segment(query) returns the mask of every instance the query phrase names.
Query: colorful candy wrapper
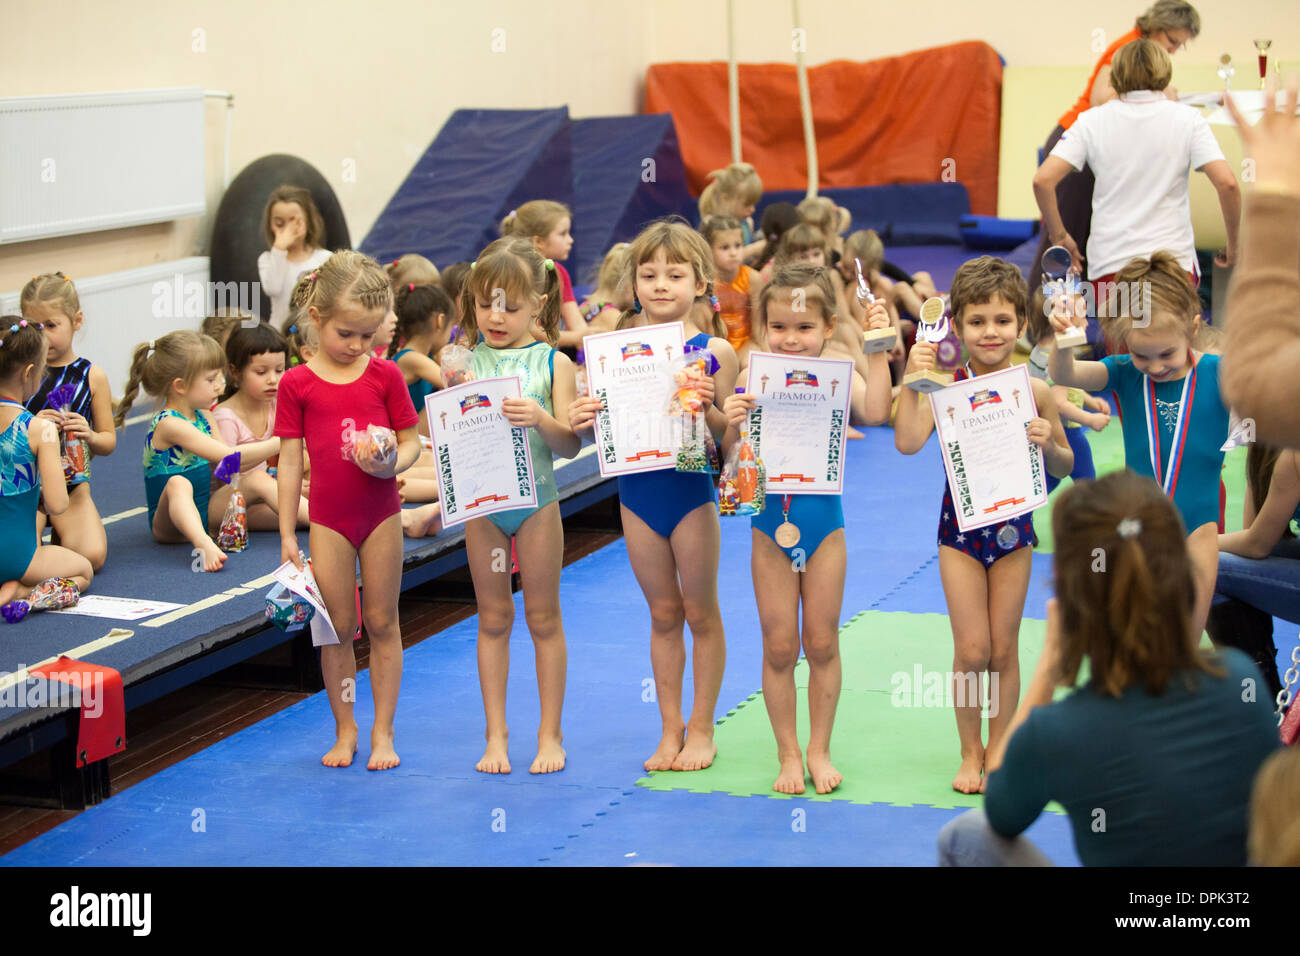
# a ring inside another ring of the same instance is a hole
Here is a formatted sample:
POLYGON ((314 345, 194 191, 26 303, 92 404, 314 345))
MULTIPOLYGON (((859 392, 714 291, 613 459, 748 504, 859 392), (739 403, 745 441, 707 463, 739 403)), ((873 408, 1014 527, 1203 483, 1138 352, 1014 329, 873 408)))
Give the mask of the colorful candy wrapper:
MULTIPOLYGON (((78 479, 84 480, 89 478, 90 470, 90 451, 84 439, 77 437, 69 437, 60 430, 60 448, 62 464, 66 481, 70 483, 78 479)), ((54 389, 47 398, 46 407, 68 413, 77 388, 71 384, 66 384, 54 389)))
POLYGON ((395 433, 390 428, 372 423, 363 431, 354 432, 347 446, 352 459, 359 465, 365 462, 384 464, 392 460, 397 453, 397 441, 395 433))
POLYGON ((0 608, 0 613, 8 623, 18 623, 31 611, 52 610, 73 606, 79 602, 80 592, 71 578, 49 578, 34 587, 25 599, 12 602, 0 608))
POLYGON ((296 595, 282 584, 276 583, 268 592, 265 599, 265 612, 267 619, 279 629, 286 632, 296 632, 306 626, 314 615, 315 611, 309 602, 296 595))
POLYGON ((247 546, 247 519, 245 499, 238 487, 241 459, 240 452, 235 452, 223 459, 216 467, 214 474, 218 480, 231 485, 233 490, 223 515, 217 540, 218 547, 228 553, 236 553, 245 550, 247 546))
POLYGON ((765 468, 746 432, 741 432, 741 439, 730 451, 722 471, 719 487, 719 515, 753 516, 764 512, 766 494, 765 490, 766 478, 765 468))
POLYGON ((675 466, 677 471, 711 473, 716 472, 717 450, 706 421, 707 404, 693 381, 695 375, 710 376, 718 370, 717 360, 705 349, 688 347, 683 356, 667 363, 668 371, 672 376, 674 386, 666 414, 681 419, 681 438, 675 466))
POLYGON ((440 356, 440 365, 445 387, 449 388, 474 380, 472 351, 464 346, 456 343, 453 335, 453 341, 442 349, 440 356))

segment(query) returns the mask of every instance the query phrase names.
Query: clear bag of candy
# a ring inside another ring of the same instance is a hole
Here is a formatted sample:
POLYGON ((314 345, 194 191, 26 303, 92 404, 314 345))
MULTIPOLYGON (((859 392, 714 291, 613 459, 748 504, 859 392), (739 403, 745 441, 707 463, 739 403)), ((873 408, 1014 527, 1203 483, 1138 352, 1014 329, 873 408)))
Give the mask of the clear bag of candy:
POLYGON ((371 423, 363 430, 354 431, 348 441, 347 449, 354 462, 360 466, 364 464, 381 465, 391 462, 395 458, 397 451, 397 441, 395 433, 388 427, 371 423))
POLYGON ((216 543, 226 553, 236 553, 245 550, 248 544, 247 511, 245 498, 238 487, 241 455, 237 452, 226 457, 219 463, 215 472, 217 479, 231 485, 232 493, 224 511, 216 543))
POLYGON ((444 382, 444 386, 448 388, 474 380, 472 350, 453 341, 443 348, 439 357, 440 366, 444 382))
POLYGON ((673 384, 666 415, 679 420, 681 440, 677 452, 675 467, 677 471, 714 474, 717 470, 717 448, 706 421, 708 403, 697 387, 697 377, 714 375, 718 367, 716 359, 705 349, 687 347, 684 355, 667 363, 667 369, 673 384))
POLYGON ((732 447, 723 466, 719 486, 719 514, 726 516, 752 516, 762 513, 765 508, 766 490, 766 475, 765 468, 746 432, 742 432, 740 441, 732 447))

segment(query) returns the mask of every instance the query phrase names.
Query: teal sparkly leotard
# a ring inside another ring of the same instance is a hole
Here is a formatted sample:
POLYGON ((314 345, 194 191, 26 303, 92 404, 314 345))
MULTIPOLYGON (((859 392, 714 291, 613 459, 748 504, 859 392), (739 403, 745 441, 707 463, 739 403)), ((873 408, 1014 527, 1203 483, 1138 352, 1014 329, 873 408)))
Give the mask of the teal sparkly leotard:
POLYGON ((28 440, 28 432, 33 416, 20 403, 0 399, 0 405, 22 409, 17 417, 0 435, 0 582, 19 580, 27 570, 36 551, 35 517, 40 493, 40 481, 34 454, 28 440))
POLYGON ((143 459, 149 527, 153 526, 154 516, 165 485, 172 476, 180 475, 189 480, 194 490, 194 502, 205 526, 207 525, 207 513, 211 482, 209 464, 206 460, 178 446, 161 449, 154 449, 153 438, 156 427, 164 418, 175 417, 196 426, 205 435, 212 435, 206 416, 200 411, 196 411, 194 420, 189 419, 174 409, 164 409, 154 416, 145 437, 143 459))
MULTIPOLYGON (((539 340, 521 348, 495 349, 481 341, 473 351, 473 371, 476 379, 516 376, 520 379, 521 397, 533 399, 549 414, 553 414, 552 391, 555 349, 539 340)), ((514 536, 527 518, 556 500, 558 496, 553 467, 553 453, 538 428, 528 428, 527 432, 537 500, 536 506, 493 513, 487 517, 508 536, 514 536)))

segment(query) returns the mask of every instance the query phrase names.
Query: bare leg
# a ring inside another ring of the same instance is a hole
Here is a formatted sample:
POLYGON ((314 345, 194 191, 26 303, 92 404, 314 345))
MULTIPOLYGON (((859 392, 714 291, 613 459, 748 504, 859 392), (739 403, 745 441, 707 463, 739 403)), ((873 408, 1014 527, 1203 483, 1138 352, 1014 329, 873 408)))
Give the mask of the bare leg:
MULTIPOLYGON (((1018 636, 1031 572, 1032 548, 1024 547, 1001 558, 988 568, 988 618, 990 630, 990 659, 988 673, 988 747, 992 748, 1002 738, 1018 706, 1020 681, 1018 636)), ((979 790, 983 792, 985 782, 982 778, 979 790)))
POLYGON ((187 541, 192 544, 197 555, 202 555, 204 571, 220 571, 227 557, 207 533, 206 516, 200 516, 193 494, 193 488, 188 479, 180 475, 172 475, 164 486, 155 514, 152 528, 155 539, 162 543, 179 543, 187 541))
POLYGON ((695 509, 683 518, 671 535, 670 541, 677 569, 685 621, 691 630, 694 695, 691 716, 687 724, 685 743, 672 765, 674 770, 686 771, 706 768, 712 764, 717 749, 713 739, 716 705, 725 666, 726 652, 725 637, 717 596, 717 580, 720 550, 720 529, 716 507, 711 502, 695 509))
POLYGON ((830 741, 842 683, 842 664, 839 651, 839 619, 842 606, 846 566, 846 548, 843 529, 836 529, 824 539, 808 562, 806 571, 800 575, 803 600, 803 649, 809 664, 809 700, 811 729, 807 751, 808 770, 818 793, 829 793, 842 782, 842 776, 830 761, 830 741))
MULTIPOLYGON (((987 574, 979 562, 956 549, 941 545, 939 549, 939 569, 954 639, 953 680, 961 681, 964 674, 981 675, 988 669, 991 653, 991 638, 989 632, 987 574)), ((964 690, 959 686, 954 688, 954 701, 961 753, 961 764, 952 784, 955 790, 965 793, 978 793, 981 783, 985 749, 982 739, 980 703, 964 700, 964 690)))
POLYGON ((663 728, 661 740, 654 753, 643 763, 646 771, 665 771, 671 769, 682 748, 685 734, 685 722, 682 715, 682 681, 685 663, 684 633, 685 614, 676 577, 676 566, 671 542, 656 533, 624 505, 621 509, 622 522, 632 568, 647 602, 651 619, 651 659, 656 695, 663 728))
POLYGON ((356 628, 355 582, 357 553, 342 535, 322 525, 313 525, 310 530, 309 543, 314 575, 332 624, 339 637, 339 644, 321 646, 321 661, 324 684, 336 725, 336 743, 322 758, 322 764, 331 767, 349 767, 357 750, 358 730, 354 715, 354 704, 356 689, 356 665, 352 637, 356 628))
POLYGON ((516 541, 526 618, 534 646, 541 709, 537 754, 530 768, 530 773, 548 773, 564 769, 566 755, 562 743, 561 717, 566 685, 567 653, 559 595, 560 574, 563 563, 563 532, 558 503, 551 503, 529 518, 518 531, 516 541))
POLYGON ((510 563, 510 539, 486 518, 469 520, 466 525, 466 546, 478 608, 477 661, 486 722, 486 749, 475 769, 488 773, 511 773, 508 755, 508 729, 506 719, 506 694, 509 664, 509 641, 515 614, 515 608, 511 592, 510 563))
MULTIPOLYGON (((49 520, 61 545, 86 557, 95 573, 101 570, 106 560, 107 552, 107 539, 102 519, 91 496, 89 482, 83 482, 73 486, 69 496, 69 503, 66 511, 49 520)), ((42 531, 38 528, 38 541, 42 531)))
POLYGON ((1195 601, 1192 620, 1192 637, 1197 646, 1202 639, 1214 593, 1218 566, 1218 540, 1216 523, 1205 523, 1189 534, 1187 541, 1195 586, 1195 601))
POLYGON ((799 574, 793 570, 789 558, 767 535, 755 529, 751 532, 752 542, 751 565, 755 597, 762 629, 763 649, 762 689, 764 701, 776 740, 780 770, 772 789, 779 793, 800 794, 805 791, 803 755, 798 742, 797 723, 797 691, 793 673, 799 656, 799 574))
POLYGON ((370 680, 374 697, 375 715, 371 740, 371 756, 366 767, 370 770, 390 769, 399 765, 400 760, 395 751, 395 716, 403 665, 403 652, 397 612, 401 581, 402 541, 399 516, 393 513, 373 530, 362 543, 359 554, 364 595, 363 610, 364 624, 370 643, 370 680))

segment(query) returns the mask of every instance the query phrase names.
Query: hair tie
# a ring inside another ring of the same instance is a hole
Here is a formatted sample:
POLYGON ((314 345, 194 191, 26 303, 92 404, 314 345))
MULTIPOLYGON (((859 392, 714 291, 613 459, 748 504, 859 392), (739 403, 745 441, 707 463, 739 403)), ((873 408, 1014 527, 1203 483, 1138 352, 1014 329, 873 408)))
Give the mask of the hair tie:
POLYGON ((475 260, 470 263, 470 268, 471 270, 475 268, 477 263, 476 260, 475 260))
POLYGON ((555 271, 555 264, 553 260, 549 258, 544 260, 544 267, 549 271, 555 271))
POLYGON ((289 326, 288 331, 290 335, 297 334, 298 328, 296 324, 289 326))
POLYGON ((506 218, 511 219, 515 219, 517 216, 517 210, 512 209, 506 218))
POLYGON ((309 274, 308 278, 310 282, 315 282, 318 274, 314 271, 309 274))
POLYGON ((415 287, 414 283, 408 283, 408 291, 413 292, 415 287))
POLYGON ((712 309, 715 313, 720 311, 720 305, 718 297, 716 295, 712 295, 709 300, 712 309))
POLYGON ((634 312, 638 314, 642 312, 642 306, 639 300, 634 297, 634 312))
POLYGON ((1139 534, 1142 528, 1140 520, 1135 518, 1125 518, 1118 524, 1116 529, 1121 538, 1130 539, 1139 534))
POLYGON ((63 277, 65 281, 70 282, 72 281, 70 277, 66 275, 63 276, 63 277))

